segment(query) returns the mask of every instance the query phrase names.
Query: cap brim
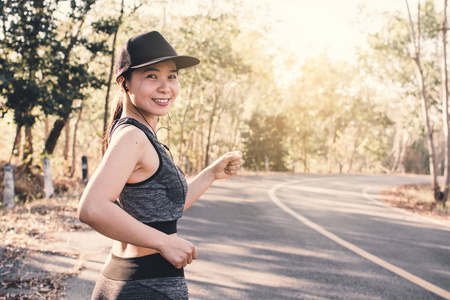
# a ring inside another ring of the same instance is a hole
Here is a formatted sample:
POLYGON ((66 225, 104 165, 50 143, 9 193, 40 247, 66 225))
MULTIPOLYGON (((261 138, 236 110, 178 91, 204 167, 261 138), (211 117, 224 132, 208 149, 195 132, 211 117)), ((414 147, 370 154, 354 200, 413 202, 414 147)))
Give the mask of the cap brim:
POLYGON ((147 62, 136 66, 132 66, 131 69, 137 69, 146 66, 166 61, 171 60, 175 62, 177 70, 186 68, 194 66, 200 63, 200 60, 194 57, 190 56, 169 56, 165 57, 161 57, 147 62))

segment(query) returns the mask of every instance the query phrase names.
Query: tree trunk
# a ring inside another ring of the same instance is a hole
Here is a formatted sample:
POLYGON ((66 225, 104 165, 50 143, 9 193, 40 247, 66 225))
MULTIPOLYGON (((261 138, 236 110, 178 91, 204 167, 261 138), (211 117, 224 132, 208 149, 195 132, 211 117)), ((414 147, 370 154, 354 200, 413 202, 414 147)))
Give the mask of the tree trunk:
POLYGON ((64 148, 63 153, 64 160, 67 161, 69 156, 69 152, 70 136, 70 122, 67 122, 64 128, 65 132, 64 148))
POLYGON ((46 141, 44 150, 44 154, 53 154, 53 152, 62 130, 67 122, 67 119, 57 119, 54 123, 52 130, 50 132, 49 136, 46 141))
POLYGON ((82 113, 83 105, 84 102, 82 100, 80 107, 79 113, 75 124, 74 127, 73 139, 72 148, 72 162, 71 167, 69 171, 69 178, 72 178, 74 175, 76 168, 76 153, 77 135, 77 131, 79 123, 80 122, 82 113))
POLYGON ((44 131, 45 139, 47 139, 49 134, 49 118, 47 114, 45 117, 44 123, 45 125, 44 131))
POLYGON ((349 161, 348 169, 347 173, 350 173, 352 170, 354 158, 356 154, 360 139, 361 135, 361 132, 358 128, 357 133, 357 134, 354 141, 352 153, 351 153, 349 161))
POLYGON ((335 127, 334 114, 332 114, 330 123, 331 123, 329 134, 328 139, 328 146, 327 157, 328 173, 332 173, 333 169, 334 159, 334 154, 333 147, 336 137, 336 131, 335 127))
POLYGON ((187 148, 185 146, 184 148, 185 140, 184 135, 185 127, 185 123, 186 117, 190 107, 188 106, 190 105, 186 105, 181 119, 180 122, 180 131, 179 146, 178 150, 179 156, 179 163, 177 164, 181 165, 184 159, 185 153, 186 152, 182 150, 187 148))
POLYGON ((401 147, 399 160, 398 165, 396 171, 397 171, 403 174, 406 172, 405 163, 406 152, 409 138, 409 133, 404 131, 403 130, 402 139, 402 143, 401 147))
POLYGON ((399 173, 405 173, 404 159, 406 155, 407 145, 409 137, 409 133, 403 127, 399 130, 397 130, 394 153, 395 151, 394 158, 394 162, 390 171, 392 172, 399 173))
POLYGON ((28 172, 30 169, 33 162, 33 151, 32 130, 31 126, 26 125, 25 128, 25 143, 23 148, 22 167, 22 168, 28 172))
POLYGON ((443 193, 438 194, 443 198, 439 199, 435 199, 441 201, 444 208, 445 204, 448 197, 450 180, 449 176, 450 172, 450 146, 449 123, 449 105, 448 101, 449 96, 448 81, 448 72, 446 60, 447 60, 446 47, 447 17, 446 13, 447 9, 447 0, 444 0, 443 18, 442 35, 442 100, 443 122, 443 128, 445 144, 444 149, 444 189, 443 193))
POLYGON ((233 127, 233 130, 231 134, 230 133, 231 139, 229 145, 230 145, 229 148, 231 150, 235 148, 237 143, 239 139, 239 133, 240 133, 239 129, 241 125, 241 120, 240 116, 236 116, 236 118, 234 118, 235 115, 233 114, 233 119, 231 124, 235 123, 235 125, 230 127, 233 127))
POLYGON ((393 164, 392 162, 391 170, 392 172, 396 172, 398 168, 401 154, 401 141, 400 143, 401 138, 400 135, 403 136, 403 132, 404 132, 403 128, 400 128, 400 126, 397 126, 396 133, 393 142, 393 147, 392 151, 394 159, 393 164))
POLYGON ((308 155, 307 138, 305 137, 303 137, 302 142, 303 140, 302 147, 302 155, 303 171, 304 173, 308 173, 309 172, 308 161, 308 155))
MULTIPOLYGON (((111 88, 111 84, 114 66, 115 48, 116 41, 117 35, 117 30, 114 34, 113 39, 113 43, 111 55, 111 63, 109 75, 107 85, 107 90, 105 99, 104 110, 103 131, 105 135, 108 127, 109 109, 109 97, 111 88)), ((102 149, 103 155, 106 149, 102 149)))
POLYGON ((209 157, 211 138, 213 126, 213 124, 217 108, 217 106, 219 98, 217 87, 215 89, 213 107, 210 115, 208 129, 207 143, 206 145, 204 167, 207 167, 209 164, 209 157))
POLYGON ((18 124, 17 123, 15 139, 14 141, 12 150, 9 162, 11 162, 13 158, 17 158, 17 160, 20 156, 20 146, 22 134, 21 135, 22 130, 22 126, 18 124))
POLYGON ((187 115, 191 108, 192 107, 188 104, 193 94, 194 88, 194 83, 192 83, 188 94, 187 101, 183 114, 180 121, 180 132, 179 143, 178 152, 179 156, 178 163, 180 165, 182 165, 184 160, 185 160, 186 153, 188 148, 185 146, 185 140, 184 136, 186 121, 187 115))
POLYGON ((440 191, 439 185, 437 180, 435 147, 434 147, 432 127, 431 127, 429 118, 428 113, 425 86, 425 82, 422 68, 421 67, 420 61, 417 56, 417 59, 415 59, 419 78, 419 85, 421 97, 421 101, 422 111, 427 137, 427 141, 429 153, 430 158, 429 159, 430 175, 432 176, 432 185, 435 192, 435 196, 439 194, 439 189, 440 191))
MULTIPOLYGON (((108 125, 109 111, 109 98, 111 87, 112 78, 113 74, 115 58, 115 50, 117 38, 117 36, 123 15, 124 11, 124 0, 122 0, 121 3, 121 7, 118 24, 117 30, 114 32, 113 39, 111 57, 111 62, 110 69, 107 86, 107 90, 105 99, 104 112, 103 133, 106 134, 107 129, 108 125)), ((104 154, 105 150, 103 146, 102 150, 102 154, 104 154)))
POLYGON ((193 130, 192 147, 192 152, 195 159, 195 169, 191 171, 199 171, 203 169, 204 157, 205 157, 204 153, 205 149, 204 144, 204 121, 202 117, 206 114, 204 114, 204 110, 206 106, 205 102, 205 97, 204 93, 205 87, 200 87, 200 95, 199 104, 194 108, 195 116, 194 118, 195 122, 195 130, 193 130))
MULTIPOLYGON (((404 0, 406 1, 408 15, 409 19, 411 40, 414 46, 415 54, 412 58, 416 66, 417 73, 421 100, 422 113, 425 127, 426 129, 427 142, 429 153, 429 163, 430 173, 432 180, 432 187, 434 191, 435 198, 441 193, 437 179, 435 156, 435 150, 433 140, 432 130, 428 114, 426 92, 425 81, 420 59, 420 47, 416 41, 415 32, 413 25, 409 8, 408 1, 404 0)), ((417 41, 421 40, 420 39, 420 29, 419 31, 419 35, 417 41)), ((418 27, 420 28, 420 21, 418 21, 418 27)))

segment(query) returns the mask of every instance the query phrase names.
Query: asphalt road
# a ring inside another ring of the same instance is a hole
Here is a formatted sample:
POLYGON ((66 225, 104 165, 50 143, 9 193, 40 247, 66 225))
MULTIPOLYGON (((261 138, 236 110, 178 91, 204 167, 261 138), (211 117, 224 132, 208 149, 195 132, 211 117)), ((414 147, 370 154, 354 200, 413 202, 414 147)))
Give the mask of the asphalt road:
POLYGON ((216 182, 202 198, 187 211, 179 223, 179 235, 195 244, 199 253, 199 259, 185 269, 191 299, 413 299, 450 299, 450 227, 420 218, 383 205, 372 198, 378 191, 387 186, 417 182, 429 182, 428 177, 407 177, 352 175, 278 175, 239 177, 216 182))

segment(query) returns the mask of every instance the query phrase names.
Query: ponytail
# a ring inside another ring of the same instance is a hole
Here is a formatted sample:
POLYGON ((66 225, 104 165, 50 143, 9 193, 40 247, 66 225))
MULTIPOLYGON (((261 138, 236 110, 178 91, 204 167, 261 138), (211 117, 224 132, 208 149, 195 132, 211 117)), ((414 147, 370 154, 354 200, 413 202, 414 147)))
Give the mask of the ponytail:
POLYGON ((121 90, 119 90, 116 94, 110 114, 110 116, 106 132, 104 132, 103 139, 103 151, 105 152, 108 147, 109 143, 111 129, 112 129, 114 122, 120 119, 123 111, 123 105, 125 93, 121 90))
POLYGON ((104 132, 103 141, 103 154, 107 150, 109 143, 110 136, 111 132, 114 122, 120 119, 123 111, 123 104, 127 95, 128 90, 125 85, 125 82, 131 80, 131 71, 127 71, 122 75, 117 78, 117 83, 123 88, 119 88, 118 92, 117 92, 113 102, 114 104, 111 109, 109 123, 106 132, 104 132))

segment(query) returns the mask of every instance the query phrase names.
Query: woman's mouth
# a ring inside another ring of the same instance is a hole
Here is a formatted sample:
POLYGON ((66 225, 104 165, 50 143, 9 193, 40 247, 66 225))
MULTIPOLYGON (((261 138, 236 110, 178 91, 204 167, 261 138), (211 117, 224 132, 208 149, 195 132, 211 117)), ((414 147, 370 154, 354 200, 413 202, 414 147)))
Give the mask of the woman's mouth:
POLYGON ((164 98, 165 99, 161 98, 152 98, 153 101, 159 105, 164 106, 168 105, 170 99, 164 98))

